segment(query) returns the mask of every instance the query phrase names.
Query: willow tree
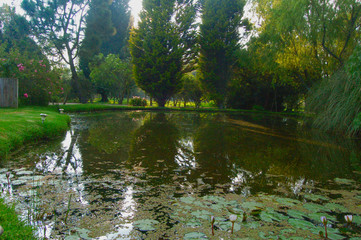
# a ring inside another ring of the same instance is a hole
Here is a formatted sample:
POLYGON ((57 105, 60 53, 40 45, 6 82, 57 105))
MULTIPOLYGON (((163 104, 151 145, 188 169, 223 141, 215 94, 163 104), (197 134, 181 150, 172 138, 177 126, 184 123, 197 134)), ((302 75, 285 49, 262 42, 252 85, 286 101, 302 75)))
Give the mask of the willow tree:
POLYGON ((259 28, 260 39, 264 47, 264 54, 272 57, 272 61, 277 63, 288 72, 287 74, 295 76, 292 78, 308 88, 316 81, 320 80, 324 76, 330 76, 342 66, 352 53, 360 36, 361 12, 361 3, 357 0, 326 0, 322 1, 296 0, 252 0, 255 5, 256 12, 262 20, 262 27, 259 28), (271 50, 275 54, 269 54, 271 50))
POLYGON ((130 51, 131 53, 135 79, 138 86, 155 99, 159 106, 164 107, 166 102, 176 93, 182 88, 181 80, 183 73, 188 68, 195 53, 194 49, 196 36, 196 27, 195 22, 196 12, 196 4, 191 0, 143 0, 143 10, 140 15, 140 21, 137 28, 132 29, 130 40, 130 51))
POLYGON ((245 1, 241 0, 205 0, 202 12, 202 23, 200 27, 200 39, 199 43, 200 47, 199 68, 202 75, 201 80, 203 88, 207 93, 209 98, 215 101, 219 108, 224 108, 225 107, 228 84, 232 76, 232 68, 237 60, 236 52, 241 47, 239 46, 240 36, 239 29, 242 23, 241 18, 242 18, 245 1))

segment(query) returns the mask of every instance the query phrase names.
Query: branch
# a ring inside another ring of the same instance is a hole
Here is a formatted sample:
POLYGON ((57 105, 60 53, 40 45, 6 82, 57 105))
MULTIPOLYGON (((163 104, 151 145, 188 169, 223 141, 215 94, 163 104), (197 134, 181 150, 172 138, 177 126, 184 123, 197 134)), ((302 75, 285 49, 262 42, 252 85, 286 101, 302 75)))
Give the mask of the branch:
POLYGON ((342 58, 341 60, 338 56, 337 56, 325 45, 326 31, 326 25, 327 24, 323 23, 323 33, 322 42, 322 46, 326 51, 327 52, 334 58, 338 60, 341 65, 343 64, 342 58))

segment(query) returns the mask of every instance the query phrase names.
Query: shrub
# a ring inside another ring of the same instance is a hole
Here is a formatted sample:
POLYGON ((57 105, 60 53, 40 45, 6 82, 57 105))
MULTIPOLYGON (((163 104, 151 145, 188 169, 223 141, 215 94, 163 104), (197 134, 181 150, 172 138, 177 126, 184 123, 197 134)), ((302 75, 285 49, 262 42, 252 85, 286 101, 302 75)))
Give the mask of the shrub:
POLYGON ((133 106, 147 106, 147 100, 145 98, 141 98, 138 96, 132 96, 134 97, 130 100, 130 104, 133 106))

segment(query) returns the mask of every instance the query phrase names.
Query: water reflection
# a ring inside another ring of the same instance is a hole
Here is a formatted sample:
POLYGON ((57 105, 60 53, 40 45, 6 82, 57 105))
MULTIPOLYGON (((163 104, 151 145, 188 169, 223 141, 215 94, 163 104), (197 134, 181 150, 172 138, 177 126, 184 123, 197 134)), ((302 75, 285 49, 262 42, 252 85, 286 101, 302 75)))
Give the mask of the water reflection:
MULTIPOLYGON (((166 224, 161 230, 168 231, 175 223, 171 216, 169 202, 176 198, 193 194, 206 195, 216 193, 235 193, 239 196, 249 197, 261 193, 275 194, 300 199, 305 193, 312 192, 315 186, 334 188, 328 181, 335 178, 349 178, 359 181, 361 168, 359 143, 336 136, 330 136, 307 130, 301 127, 298 119, 260 115, 185 113, 139 112, 117 112, 92 115, 72 115, 73 125, 62 140, 47 143, 19 154, 16 161, 7 162, 6 168, 30 170, 37 174, 46 176, 35 188, 26 180, 13 187, 16 194, 33 190, 38 191, 39 196, 44 196, 44 202, 56 208, 53 215, 47 222, 46 236, 60 237, 71 228, 84 229, 94 228, 92 237, 100 239, 133 239, 131 235, 137 230, 132 221, 147 217, 166 224), (70 227, 63 224, 69 204, 71 208, 69 219, 70 227)), ((20 179, 24 177, 20 171, 12 170, 13 177, 20 179)), ((6 182, 0 173, 0 182, 4 187, 6 182)), ((25 203, 30 204, 32 200, 27 196, 25 203)))
POLYGON ((82 174, 83 169, 83 165, 82 156, 78 145, 77 144, 79 133, 77 130, 71 130, 67 132, 64 140, 61 144, 62 154, 59 155, 57 154, 44 155, 44 160, 39 161, 36 165, 36 169, 42 172, 47 173, 53 173, 76 174, 82 174))
POLYGON ((171 182, 172 179, 170 173, 178 166, 175 160, 178 153, 178 149, 179 147, 178 140, 180 136, 175 124, 169 121, 164 113, 159 113, 155 114, 150 114, 150 116, 141 127, 134 132, 129 151, 129 158, 126 164, 132 169, 140 172, 145 171, 146 175, 150 180, 148 181, 152 184, 165 184, 171 182))

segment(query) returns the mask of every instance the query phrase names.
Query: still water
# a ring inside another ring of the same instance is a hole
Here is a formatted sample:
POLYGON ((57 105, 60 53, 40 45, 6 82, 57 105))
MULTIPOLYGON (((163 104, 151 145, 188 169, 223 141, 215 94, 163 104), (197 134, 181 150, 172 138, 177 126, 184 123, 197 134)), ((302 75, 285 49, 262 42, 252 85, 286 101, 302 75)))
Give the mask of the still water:
POLYGON ((36 227, 38 236, 55 239, 320 239, 319 232, 325 230, 319 218, 326 215, 329 239, 361 239, 361 161, 360 142, 337 136, 327 135, 305 128, 301 118, 255 114, 187 113, 130 111, 72 115, 71 129, 60 139, 27 147, 1 166, 0 177, 3 198, 10 202, 17 202, 17 208, 22 214, 22 218, 36 227), (233 233, 228 218, 232 213, 238 216, 233 233), (215 216, 215 236, 211 231, 210 216, 215 216), (353 214, 353 224, 347 224, 343 216, 353 214), (9 186, 5 172, 11 173, 9 186))

